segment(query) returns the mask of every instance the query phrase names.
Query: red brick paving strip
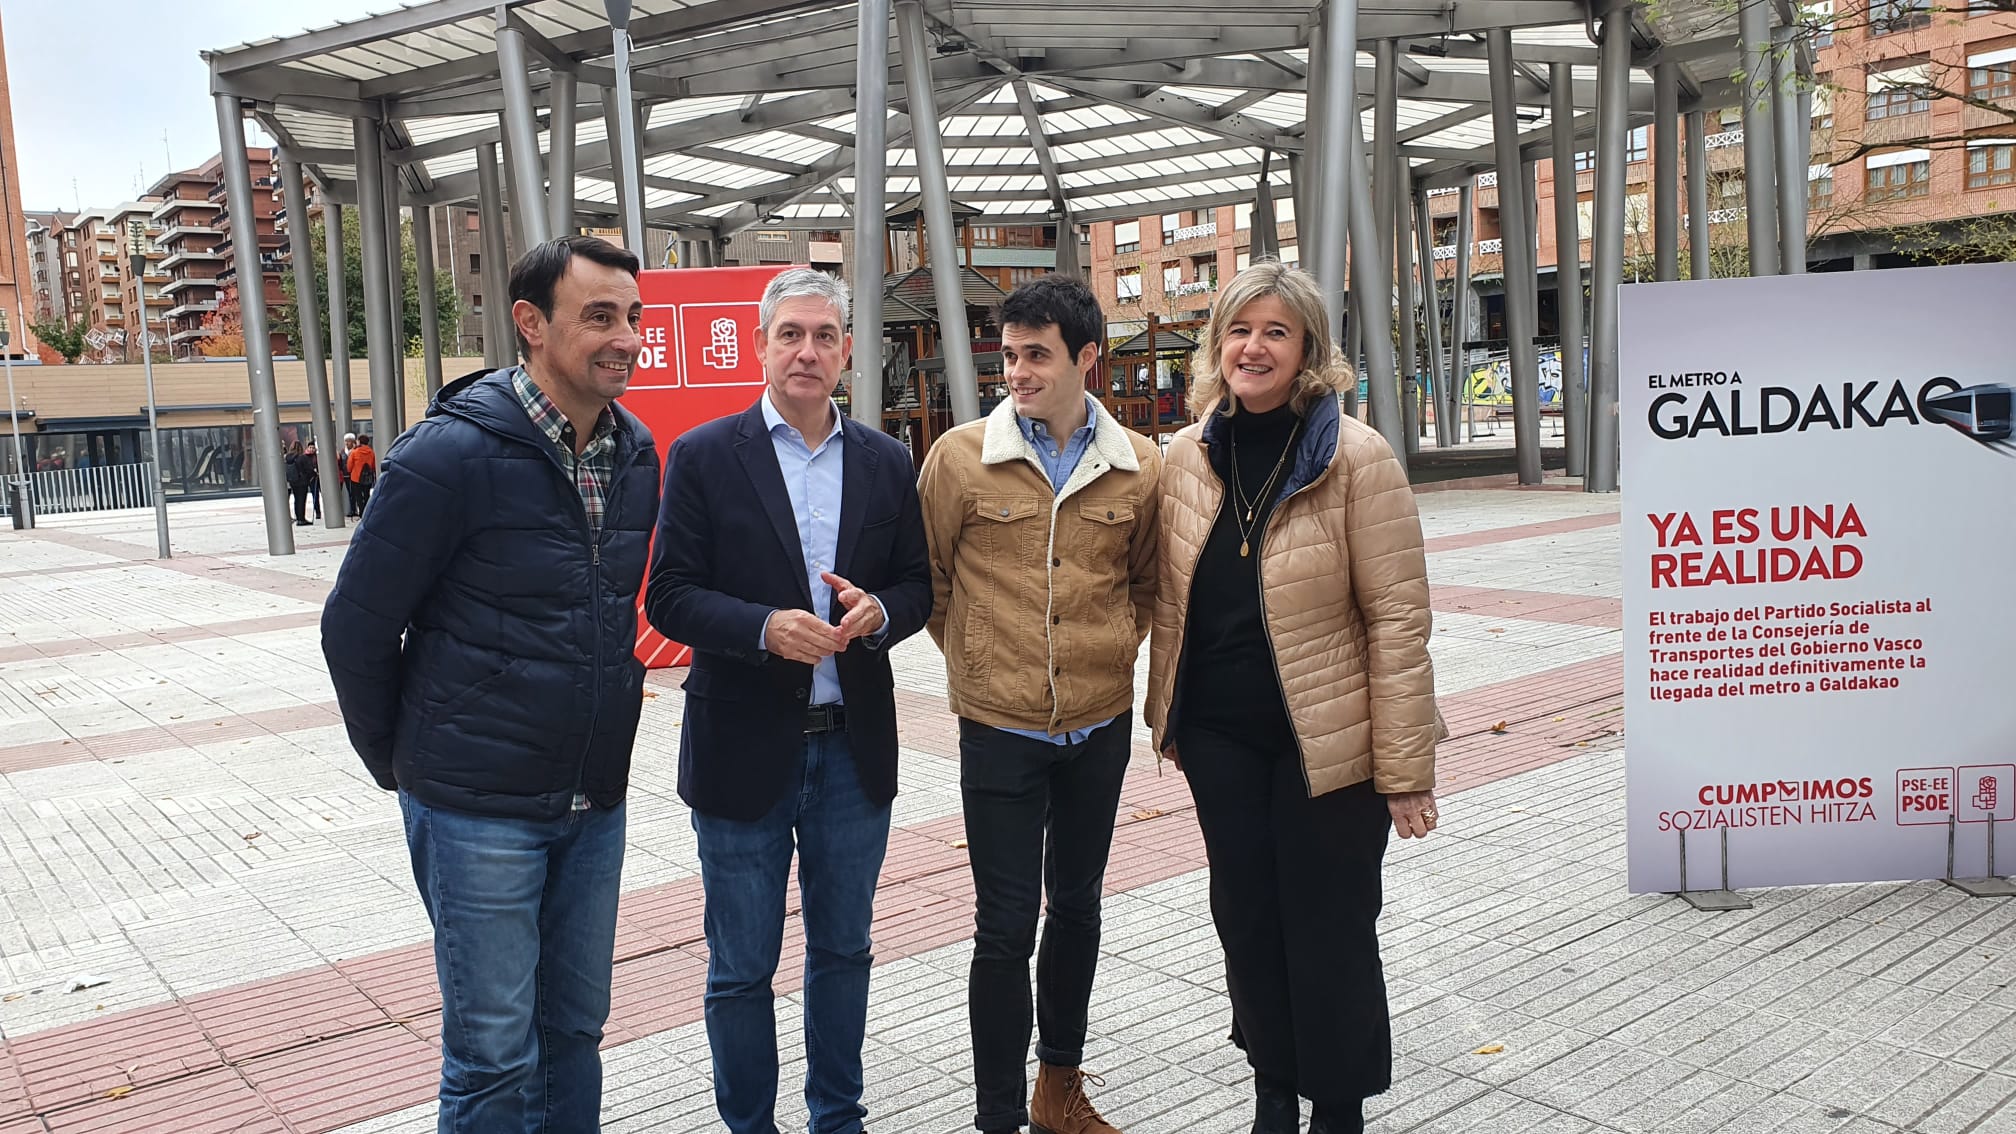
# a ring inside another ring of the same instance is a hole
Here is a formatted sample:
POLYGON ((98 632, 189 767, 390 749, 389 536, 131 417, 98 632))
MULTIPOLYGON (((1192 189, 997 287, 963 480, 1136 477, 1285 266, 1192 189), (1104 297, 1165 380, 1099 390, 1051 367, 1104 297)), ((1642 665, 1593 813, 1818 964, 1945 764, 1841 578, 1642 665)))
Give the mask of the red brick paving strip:
POLYGON ((1599 514, 1484 529, 1429 538, 1424 541, 1425 550, 1430 553, 1459 550, 1549 535, 1562 534, 1618 525, 1619 515, 1612 513, 1599 514))
MULTIPOLYGON (((0 1090, 0 1134, 44 1129, 25 1116, 40 1117, 51 1132, 278 1131, 318 1134, 430 1100, 437 1082, 439 1009, 429 944, 418 943, 296 973, 38 1033, 0 1045, 0 1071, 18 1066, 24 1090, 0 1090)), ((1437 760, 1446 795, 1569 758, 1621 727, 1622 656, 1614 655, 1449 697, 1442 708, 1453 733, 1437 760)), ((701 886, 695 878, 625 894, 621 904, 612 1012, 605 1047, 700 1021, 705 965, 701 886)), ((950 846, 963 830, 956 814, 893 831, 878 898, 874 933, 878 965, 956 943, 971 935, 971 882, 964 851, 950 846)), ((1179 772, 1138 764, 1126 780, 1107 878, 1108 893, 1122 892, 1196 871, 1206 864, 1186 784, 1179 772)), ((956 722, 937 698, 899 690, 906 747, 956 760, 956 722)), ((802 940, 794 896, 775 991, 795 992, 801 978, 802 940)))

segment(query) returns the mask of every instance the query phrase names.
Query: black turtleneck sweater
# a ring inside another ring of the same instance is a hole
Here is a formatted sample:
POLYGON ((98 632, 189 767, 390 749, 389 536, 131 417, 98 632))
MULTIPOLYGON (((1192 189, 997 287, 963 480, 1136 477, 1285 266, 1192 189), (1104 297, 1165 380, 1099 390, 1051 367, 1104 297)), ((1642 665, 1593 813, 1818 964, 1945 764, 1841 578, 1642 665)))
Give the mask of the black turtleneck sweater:
POLYGON ((1265 413, 1237 412, 1209 458, 1224 486, 1224 499, 1192 578, 1179 695, 1180 724, 1242 739, 1272 751, 1293 751, 1295 742, 1262 611, 1259 569, 1262 541, 1279 493, 1292 475, 1295 458, 1289 448, 1301 438, 1301 419, 1286 405, 1265 413), (1242 508, 1234 487, 1233 465, 1235 450, 1239 485, 1255 504, 1254 519, 1245 525, 1250 555, 1240 556, 1242 508), (1281 470, 1262 500, 1262 489, 1278 464, 1281 470))

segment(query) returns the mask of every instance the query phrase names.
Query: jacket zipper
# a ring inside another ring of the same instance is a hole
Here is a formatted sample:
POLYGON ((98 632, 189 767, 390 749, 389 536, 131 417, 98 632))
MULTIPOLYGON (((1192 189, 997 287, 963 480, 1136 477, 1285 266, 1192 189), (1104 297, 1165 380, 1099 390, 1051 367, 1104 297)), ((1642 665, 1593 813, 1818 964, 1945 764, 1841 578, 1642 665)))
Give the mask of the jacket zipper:
MULTIPOLYGON (((593 748, 601 694, 601 663, 603 632, 601 620, 600 533, 590 523, 579 486, 579 454, 571 455, 575 468, 570 472, 553 451, 549 449, 549 458, 566 480, 570 497, 576 506, 579 523, 591 553, 591 609, 594 627, 594 655, 591 714, 582 749, 577 760, 573 788, 568 801, 568 813, 572 815, 575 800, 583 795, 586 765, 593 748)), ((613 512, 628 466, 618 461, 604 509, 605 519, 613 512)))
POLYGON ((1271 521, 1283 512, 1290 502, 1315 484, 1315 479, 1283 499, 1267 513, 1262 522, 1267 525, 1263 530, 1255 564, 1256 585, 1262 617, 1262 626, 1283 708, 1290 720, 1290 733, 1295 743, 1298 769, 1305 787, 1305 793, 1313 797, 1313 783, 1310 778, 1306 756, 1300 736, 1293 723, 1292 708, 1289 703, 1280 669, 1278 654, 1268 620, 1264 581, 1264 561, 1268 537, 1272 530, 1271 521))

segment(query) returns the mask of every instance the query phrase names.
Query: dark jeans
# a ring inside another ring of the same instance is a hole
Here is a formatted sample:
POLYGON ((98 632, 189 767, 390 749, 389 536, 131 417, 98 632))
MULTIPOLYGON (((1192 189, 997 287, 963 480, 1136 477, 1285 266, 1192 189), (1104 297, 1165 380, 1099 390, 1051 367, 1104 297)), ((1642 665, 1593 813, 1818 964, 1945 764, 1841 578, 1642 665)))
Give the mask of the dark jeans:
POLYGON ((309 488, 304 487, 290 487, 289 491, 292 502, 294 517, 297 523, 308 523, 307 510, 309 495, 309 488))
POLYGON ((1194 798, 1209 860, 1211 909, 1226 958, 1227 981, 1233 1012, 1233 1038, 1257 1073, 1294 1087, 1304 1098, 1347 1109, 1390 1086, 1392 1057, 1389 1013, 1376 927, 1382 904, 1381 866, 1392 823, 1385 802, 1369 781, 1310 798, 1300 757, 1293 748, 1270 747, 1196 728, 1182 728, 1176 746, 1194 798))
POLYGON ((987 1131, 1016 1129, 1028 1123, 1026 1065, 1031 1029, 1030 958, 1036 951, 1037 924, 1046 890, 1048 903, 1036 968, 1036 1055, 1046 1065, 1075 1068, 1081 1064, 1088 1025, 1088 1006, 1099 954, 1103 881, 1119 799, 1131 749, 1131 710, 1078 744, 1056 745, 960 719, 961 781, 965 827, 976 898, 976 935, 969 979, 969 1011, 977 1100, 976 1128, 987 1131))
POLYGON ((709 962, 704 1014, 712 1059, 718 1112, 731 1134, 778 1134, 774 1116, 779 1074, 772 979, 780 961, 794 836, 806 950, 803 1000, 808 1071, 804 1089, 813 1134, 859 1134, 866 1112, 860 1102, 863 1086, 862 1051, 872 962, 871 931, 874 893, 887 846, 891 808, 872 804, 862 790, 844 731, 806 736, 799 789, 786 794, 763 819, 748 823, 692 812, 702 869, 709 962))
POLYGON ((441 1134, 589 1134, 599 1129, 602 1077, 599 1049, 609 1008, 617 907, 625 842, 625 808, 580 810, 556 820, 501 819, 427 806, 402 791, 400 799, 414 875, 434 928, 435 958, 443 1002, 443 1062, 438 1127, 441 1134))
POLYGON ((345 482, 345 488, 348 496, 349 516, 356 517, 361 515, 371 493, 371 486, 362 485, 355 482, 345 482))

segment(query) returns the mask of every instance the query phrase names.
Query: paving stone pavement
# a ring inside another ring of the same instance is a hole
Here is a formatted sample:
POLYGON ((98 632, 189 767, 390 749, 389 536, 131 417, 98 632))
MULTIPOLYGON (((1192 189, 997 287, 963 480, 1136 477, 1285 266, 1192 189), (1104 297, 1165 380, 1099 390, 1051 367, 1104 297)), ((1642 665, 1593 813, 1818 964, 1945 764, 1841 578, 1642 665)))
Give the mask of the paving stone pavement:
MULTIPOLYGON (((256 501, 176 505, 174 561, 154 563, 151 512, 56 517, 35 532, 0 535, 0 1131, 429 1131, 437 1005, 395 806, 364 777, 334 717, 314 625, 348 532, 299 528, 300 555, 265 556, 256 501)), ((1382 932, 1398 1057, 1394 1090, 1367 1105, 1373 1131, 1837 1131, 2016 1132, 2016 902, 1971 900, 1933 883, 1754 891, 1755 910, 1718 916, 1624 892, 1616 500, 1577 493, 1454 489, 1420 495, 1436 602, 1438 691, 1457 734, 1445 749, 1443 827, 1432 839, 1391 849, 1382 932)), ((1244 1131, 1250 1111, 1250 1075, 1233 1047, 1199 841, 1179 775, 1157 775, 1140 726, 1110 886, 1088 1064, 1107 1081, 1096 1097, 1110 1118, 1134 1133, 1244 1131)), ((964 987, 971 914, 958 838, 957 766, 940 657, 921 635, 895 651, 905 748, 891 864, 880 899, 866 1099, 876 1134, 971 1129, 964 987)), ((718 1130, 698 1009, 697 853, 674 787, 679 674, 653 674, 633 788, 604 1124, 611 1132, 718 1130)), ((796 975, 779 972, 784 1130, 805 1128, 796 975)))

